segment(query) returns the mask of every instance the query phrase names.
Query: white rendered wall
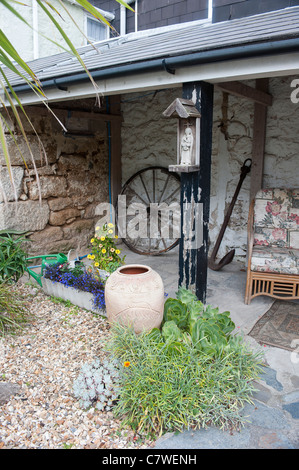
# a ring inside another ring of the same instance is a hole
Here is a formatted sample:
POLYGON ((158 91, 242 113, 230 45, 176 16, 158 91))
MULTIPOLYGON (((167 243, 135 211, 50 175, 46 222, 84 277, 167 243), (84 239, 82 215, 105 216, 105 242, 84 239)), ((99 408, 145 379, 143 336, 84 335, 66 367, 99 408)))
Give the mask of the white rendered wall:
MULTIPOLYGON (((14 15, 0 3, 0 27, 24 60, 29 61, 37 57, 34 57, 34 33, 32 29, 14 15)), ((65 51, 59 45, 68 48, 63 38, 42 9, 38 6, 37 21, 38 32, 41 33, 37 35, 37 43, 38 57, 43 57, 50 55, 59 53, 65 51), (59 44, 57 45, 50 42, 44 37, 48 37, 59 44)), ((50 12, 55 18, 73 43, 76 48, 85 45, 85 39, 63 9, 57 0, 52 0, 51 3, 57 10, 61 14, 62 18, 53 11, 50 12)), ((65 3, 66 7, 81 30, 85 32, 85 21, 84 12, 81 8, 66 1, 65 3)), ((28 0, 25 5, 20 5, 16 3, 12 4, 13 8, 19 12, 30 25, 33 25, 33 4, 34 0, 28 0)))
MULTIPOLYGON (((181 96, 181 89, 177 88, 153 93, 139 93, 122 95, 122 104, 123 121, 122 130, 122 164, 123 184, 134 173, 140 169, 153 165, 167 166, 176 162, 176 125, 175 120, 163 118, 162 113, 175 98, 181 96)), ((250 100, 229 95, 227 130, 226 136, 221 132, 223 95, 215 87, 214 103, 211 192, 210 215, 210 248, 212 249, 219 233, 227 209, 233 196, 239 180, 241 166, 246 158, 251 158, 254 104, 250 100)), ((299 112, 299 104, 291 103, 290 96, 292 91, 291 82, 296 77, 270 78, 269 91, 273 98, 273 104, 268 110, 263 183, 263 187, 299 187, 299 136, 298 132, 299 112)), ((236 248, 236 257, 245 259, 247 239, 247 222, 250 194, 250 173, 244 181, 218 253, 220 258, 232 248, 236 248)), ((254 81, 246 81, 246 85, 255 86, 254 81)))

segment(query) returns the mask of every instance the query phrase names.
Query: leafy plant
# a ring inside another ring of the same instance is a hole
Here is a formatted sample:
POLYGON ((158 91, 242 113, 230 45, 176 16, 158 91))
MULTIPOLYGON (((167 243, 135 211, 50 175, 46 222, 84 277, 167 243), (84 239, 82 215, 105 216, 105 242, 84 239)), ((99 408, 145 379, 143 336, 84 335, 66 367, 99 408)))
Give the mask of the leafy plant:
POLYGON ((168 342, 170 342, 169 338, 179 338, 178 333, 175 329, 173 323, 185 335, 180 337, 188 342, 192 341, 194 347, 203 352, 213 355, 222 354, 224 349, 227 345, 231 334, 235 327, 235 325, 231 319, 229 312, 219 313, 219 308, 214 308, 210 305, 205 307, 192 292, 180 286, 176 299, 171 298, 167 299, 164 305, 163 328, 170 323, 168 327, 173 332, 172 336, 168 336, 168 342))
POLYGON ((118 369, 118 364, 116 361, 105 359, 102 363, 99 359, 95 359, 91 364, 85 363, 82 367, 79 375, 75 381, 73 386, 74 396, 79 399, 80 405, 85 409, 94 406, 101 411, 109 411, 118 396, 116 389, 116 385, 118 381, 119 374, 118 369))
POLYGON ((89 259, 93 260, 93 264, 94 268, 104 270, 110 273, 116 270, 120 266, 124 263, 125 256, 123 257, 120 256, 121 250, 118 249, 115 244, 115 240, 119 237, 115 233, 115 228, 112 223, 108 223, 101 228, 96 226, 96 232, 95 236, 91 240, 92 254, 87 255, 89 259))
POLYGON ((13 334, 18 329, 22 327, 21 324, 26 322, 29 315, 29 313, 23 299, 21 299, 12 287, 6 283, 0 283, 0 331, 3 336, 7 333, 13 334))
POLYGON ((9 232, 0 234, 0 282, 6 281, 6 280, 10 281, 11 280, 17 282, 24 273, 27 266, 26 254, 22 247, 22 243, 24 242, 25 238, 21 236, 14 236, 14 234, 9 232))
POLYGON ((198 350, 193 343, 185 341, 171 322, 166 322, 161 331, 155 329, 150 332, 136 335, 134 330, 115 323, 111 331, 111 338, 108 349, 120 361, 130 361, 130 367, 126 368, 119 374, 118 399, 113 408, 116 417, 122 419, 123 425, 128 425, 140 434, 162 434, 166 432, 182 431, 184 429, 194 429, 213 425, 223 428, 238 428, 246 421, 239 411, 245 402, 250 402, 250 396, 254 389, 253 380, 258 378, 260 370, 260 357, 250 352, 240 338, 232 340, 229 351, 225 355, 214 357, 198 350), (168 345, 177 345, 175 355, 168 345))
POLYGON ((214 425, 223 428, 238 428, 246 422, 240 411, 245 402, 251 402, 250 396, 254 390, 253 381, 257 379, 261 370, 261 353, 253 353, 243 341, 241 336, 232 336, 234 325, 229 316, 229 312, 219 313, 218 309, 210 306, 205 306, 190 292, 182 287, 176 295, 181 298, 166 300, 162 326, 137 335, 132 328, 126 327, 116 322, 111 326, 110 339, 106 345, 106 349, 110 354, 111 360, 105 364, 99 362, 82 368, 80 375, 74 385, 74 393, 81 401, 83 407, 95 406, 102 411, 112 409, 116 417, 121 419, 124 426, 128 425, 136 432, 142 435, 153 435, 214 425))
POLYGON ((98 277, 94 277, 92 273, 85 271, 83 263, 82 263, 74 268, 70 267, 69 263, 60 264, 59 263, 46 266, 43 274, 45 278, 52 280, 54 282, 58 282, 67 287, 72 287, 81 291, 88 292, 93 294, 93 303, 96 308, 101 309, 105 307, 104 290, 104 282, 98 277))
POLYGON ((164 314, 163 318, 164 322, 170 321, 174 321, 178 327, 183 329, 183 330, 187 329, 188 325, 188 321, 189 313, 186 304, 176 299, 168 298, 164 305, 164 314))

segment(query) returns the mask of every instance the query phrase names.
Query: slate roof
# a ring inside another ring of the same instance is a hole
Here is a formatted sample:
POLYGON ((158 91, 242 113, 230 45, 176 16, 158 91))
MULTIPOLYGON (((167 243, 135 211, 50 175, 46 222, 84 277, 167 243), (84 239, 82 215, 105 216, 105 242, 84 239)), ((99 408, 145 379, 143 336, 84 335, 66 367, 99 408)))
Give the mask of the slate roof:
MULTIPOLYGON (((287 39, 299 38, 299 6, 243 18, 217 23, 190 24, 175 30, 161 32, 153 30, 144 36, 137 37, 133 35, 129 35, 112 39, 96 44, 97 51, 90 45, 78 49, 81 56, 89 71, 116 67, 121 65, 137 63, 159 58, 167 58, 229 47, 276 41, 287 39)), ((49 56, 29 62, 30 66, 41 81, 48 79, 72 75, 82 71, 82 65, 69 53, 65 52, 60 54, 49 56)), ((9 71, 8 75, 12 85, 22 84, 22 80, 9 71)))

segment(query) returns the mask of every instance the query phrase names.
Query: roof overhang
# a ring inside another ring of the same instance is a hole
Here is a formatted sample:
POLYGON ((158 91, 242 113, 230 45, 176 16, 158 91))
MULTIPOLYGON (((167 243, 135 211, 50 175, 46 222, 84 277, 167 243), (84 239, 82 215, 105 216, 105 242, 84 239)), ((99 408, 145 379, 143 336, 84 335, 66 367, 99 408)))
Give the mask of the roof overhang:
MULTIPOLYGON (((119 38, 99 45, 99 50, 95 52, 89 45, 81 49, 80 53, 97 85, 96 89, 85 72, 69 54, 65 53, 31 62, 34 71, 41 81, 48 102, 54 102, 93 96, 97 93, 104 95, 111 95, 146 90, 179 87, 184 83, 202 80, 213 83, 299 74, 299 6, 278 11, 232 21, 202 26, 189 25, 176 31, 151 34, 147 37, 119 38)), ((28 85, 11 75, 12 85, 24 104, 32 104, 40 102, 40 97, 31 92, 28 85)))
MULTIPOLYGON (((180 87, 184 83, 198 81, 206 81, 214 84, 238 80, 247 80, 268 77, 286 76, 298 74, 299 70, 299 53, 289 53, 274 56, 270 55, 263 57, 262 61, 260 57, 244 59, 228 60, 191 66, 183 66, 176 69, 175 74, 171 74, 165 71, 151 71, 137 72, 133 74, 119 73, 115 77, 111 74, 106 78, 95 80, 97 88, 88 80, 73 83, 69 82, 65 89, 58 88, 59 84, 53 85, 46 88, 46 102, 53 102, 92 97, 98 93, 103 96, 108 95, 113 95, 157 89, 180 87)), ((40 103, 41 99, 35 93, 23 90, 22 92, 16 90, 23 104, 35 104, 40 103)))

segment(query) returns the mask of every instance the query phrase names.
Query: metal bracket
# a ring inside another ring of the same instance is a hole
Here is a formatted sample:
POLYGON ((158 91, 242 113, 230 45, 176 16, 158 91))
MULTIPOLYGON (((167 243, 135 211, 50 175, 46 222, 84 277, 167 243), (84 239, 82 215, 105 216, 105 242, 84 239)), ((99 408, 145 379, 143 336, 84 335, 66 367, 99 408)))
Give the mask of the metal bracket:
POLYGON ((162 62, 162 64, 164 68, 167 72, 171 74, 175 74, 175 69, 170 68, 166 63, 166 59, 163 59, 162 62))

